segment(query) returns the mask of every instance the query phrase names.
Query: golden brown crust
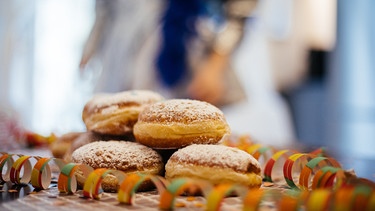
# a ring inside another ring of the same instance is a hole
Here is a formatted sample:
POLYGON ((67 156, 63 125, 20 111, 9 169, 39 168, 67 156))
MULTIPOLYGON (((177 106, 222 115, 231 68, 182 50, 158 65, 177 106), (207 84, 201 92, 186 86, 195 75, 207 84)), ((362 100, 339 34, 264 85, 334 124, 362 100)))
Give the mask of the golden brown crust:
POLYGON ((192 144, 214 144, 219 142, 223 137, 225 135, 230 133, 230 129, 226 121, 222 112, 214 106, 208 103, 196 100, 180 99, 174 99, 155 103, 145 108, 139 115, 138 121, 134 127, 134 136, 138 142, 150 147, 160 149, 165 149, 180 148, 192 144))
POLYGON ((166 124, 171 123, 186 123, 184 124, 192 123, 198 121, 216 120, 221 121, 225 121, 223 114, 218 108, 206 102, 196 100, 184 99, 172 99, 157 103, 144 109, 146 110, 140 114, 139 119, 140 121, 166 124))
POLYGON ((140 134, 138 134, 137 138, 138 142, 145 145, 155 149, 175 149, 187 146, 193 144, 214 144, 218 143, 221 139, 223 137, 219 136, 212 137, 206 136, 188 136, 184 137, 182 136, 177 139, 175 138, 152 138, 149 136, 144 136, 144 137, 140 134))
MULTIPOLYGON (((78 132, 73 134, 78 134, 72 139, 68 142, 64 141, 59 141, 51 146, 51 151, 56 154, 58 152, 60 152, 59 156, 62 156, 58 158, 62 158, 67 162, 71 162, 72 160, 71 156, 72 156, 73 151, 84 145, 94 142, 99 141, 117 140, 118 141, 135 141, 133 134, 123 135, 119 136, 113 135, 105 135, 96 133, 91 131, 86 131, 88 132, 78 132)), ((74 136, 68 135, 72 137, 74 136)))
MULTIPOLYGON (((89 115, 93 113, 101 113, 105 110, 109 108, 114 105, 115 105, 120 109, 128 107, 131 107, 136 106, 134 107, 140 106, 140 103, 134 102, 119 102, 112 104, 103 104, 105 105, 99 104, 95 104, 94 101, 91 101, 91 105, 90 103, 85 105, 84 110, 86 115, 89 115)), ((103 95, 99 96, 104 98, 104 96, 103 95)), ((112 95, 108 95, 109 98, 112 95)))
POLYGON ((90 166, 95 169, 98 168, 105 168, 119 170, 123 171, 127 173, 134 172, 149 172, 155 174, 159 173, 163 166, 162 159, 160 155, 157 152, 150 148, 135 142, 119 141, 109 140, 111 141, 99 141, 87 144, 75 150, 72 155, 72 161, 78 163, 82 163, 90 166))
POLYGON ((221 145, 191 145, 184 148, 180 149, 171 156, 165 167, 166 172, 165 175, 167 179, 172 179, 180 177, 185 177, 202 179, 210 181, 215 184, 225 182, 240 183, 252 187, 258 187, 261 185, 262 179, 260 174, 261 170, 259 162, 249 154, 239 149, 221 145))
POLYGON ((98 94, 85 104, 82 114, 82 118, 88 130, 103 134, 122 135, 131 133, 134 125, 137 122, 139 113, 147 105, 164 99, 162 96, 155 92, 144 90, 134 90, 117 93, 98 94))
MULTIPOLYGON (((95 169, 100 168, 104 168, 123 171, 125 173, 143 173, 147 174, 160 175, 164 169, 162 158, 157 152, 150 148, 135 142, 119 141, 110 140, 108 141, 99 141, 87 144, 74 151, 72 155, 72 161, 76 163, 82 163, 90 166, 95 169)), ((102 182, 102 187, 105 192, 113 192, 118 190, 118 182, 116 177, 108 174, 102 182)))

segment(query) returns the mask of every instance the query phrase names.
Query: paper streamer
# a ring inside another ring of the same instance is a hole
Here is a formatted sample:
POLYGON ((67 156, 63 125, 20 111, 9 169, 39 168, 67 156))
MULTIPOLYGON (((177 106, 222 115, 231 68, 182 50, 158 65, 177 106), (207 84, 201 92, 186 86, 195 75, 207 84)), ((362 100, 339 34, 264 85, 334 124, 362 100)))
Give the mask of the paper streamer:
POLYGON ((90 173, 87 179, 84 184, 83 191, 83 196, 87 198, 89 198, 100 199, 103 191, 101 187, 101 183, 104 178, 108 175, 112 175, 116 177, 118 181, 118 184, 121 184, 123 180, 124 180, 126 176, 124 172, 117 170, 112 170, 103 168, 99 168, 90 173))
POLYGON ((20 156, 13 164, 10 170, 10 181, 15 184, 27 184, 30 182, 32 173, 32 165, 30 161, 30 159, 35 159, 37 162, 40 158, 41 157, 37 157, 22 155, 24 156, 20 156), (21 171, 23 171, 23 175, 21 175, 21 171))
POLYGON ((192 193, 196 193, 194 192, 201 191, 205 197, 210 192, 212 188, 212 185, 206 181, 196 180, 191 179, 187 178, 179 178, 174 180, 168 185, 168 186, 166 190, 161 194, 159 206, 160 209, 165 209, 170 210, 174 208, 175 200, 176 197, 179 196, 185 192, 192 193))
POLYGON ((248 188, 235 184, 220 184, 216 186, 210 191, 210 192, 207 197, 207 206, 206 210, 220 210, 221 203, 225 197, 229 196, 234 194, 242 198, 247 194, 248 188))
POLYGON ((370 197, 368 204, 366 205, 366 209, 363 209, 367 211, 375 210, 375 192, 373 191, 370 197))
POLYGON ((69 193, 67 194, 75 193, 77 190, 77 185, 78 181, 77 176, 79 176, 83 177, 83 181, 85 181, 88 177, 90 173, 94 171, 95 170, 91 167, 86 165, 73 163, 71 163, 64 165, 61 169, 61 171, 58 180, 58 189, 60 193, 69 193))
POLYGON ((327 189, 317 189, 310 193, 306 205, 307 210, 313 210, 311 211, 318 210, 330 210, 331 208, 329 207, 330 203, 331 200, 330 200, 333 195, 331 190, 327 189))
POLYGON ((260 204, 264 196, 265 192, 263 189, 253 189, 249 191, 248 192, 245 197, 243 203, 243 210, 246 211, 254 211, 258 210, 260 204))
POLYGON ((316 157, 312 159, 302 168, 299 179, 299 187, 304 190, 305 190, 309 189, 310 177, 311 174, 315 172, 317 168, 319 169, 323 167, 330 166, 338 168, 341 168, 341 166, 335 159, 326 157, 316 157))
POLYGON ((303 192, 297 192, 299 193, 289 194, 284 194, 282 195, 278 205, 279 211, 295 211, 300 210, 301 207, 303 203, 302 201, 303 201, 300 196, 300 194, 303 194, 303 192))
POLYGON ((351 200, 353 196, 353 193, 354 187, 343 187, 336 191, 335 195, 334 196, 333 202, 335 206, 334 205, 333 211, 350 211, 351 209, 351 200))
POLYGON ((278 210, 299 210, 303 209, 312 210, 375 210, 375 183, 364 178, 359 178, 353 175, 349 176, 336 160, 328 156, 324 148, 320 148, 309 153, 304 153, 286 149, 278 151, 271 147, 258 144, 251 145, 246 139, 239 147, 253 155, 256 159, 265 161, 264 172, 264 181, 283 184, 284 181, 291 189, 283 191, 265 188, 253 189, 236 184, 220 184, 214 185, 206 181, 187 178, 180 178, 170 181, 160 176, 143 174, 126 174, 122 171, 106 169, 94 169, 84 164, 66 163, 61 159, 22 155, 0 152, 0 183, 10 182, 17 186, 29 183, 36 189, 48 189, 52 179, 52 168, 57 167, 59 175, 57 183, 59 192, 70 194, 77 192, 78 184, 84 185, 82 193, 84 197, 100 200, 102 191, 101 186, 102 180, 110 174, 116 177, 120 188, 117 194, 119 203, 134 205, 137 190, 143 183, 150 182, 154 184, 160 194, 159 209, 175 209, 175 199, 186 193, 201 192, 206 200, 206 210, 219 210, 224 199, 233 194, 239 196, 243 203, 243 210, 257 210, 261 207, 263 202, 273 202, 278 210), (280 181, 273 177, 277 174, 284 173, 280 181))
POLYGON ((31 183, 34 188, 39 189, 47 189, 51 183, 52 177, 52 173, 50 165, 55 164, 61 172, 62 167, 66 164, 62 159, 52 158, 40 158, 34 166, 31 173, 31 183))
POLYGON ((298 153, 294 154, 289 157, 288 158, 284 164, 283 168, 283 172, 285 180, 290 187, 292 188, 299 189, 299 188, 295 183, 294 178, 295 180, 295 175, 298 171, 300 169, 293 169, 301 166, 305 166, 308 162, 310 158, 311 159, 315 157, 316 156, 312 154, 302 153, 298 153), (295 163, 298 163, 299 165, 294 166, 295 163))
POLYGON ((245 150, 247 153, 252 154, 258 150, 258 149, 262 147, 262 145, 260 144, 255 144, 248 146, 245 150))
POLYGON ((0 174, 1 172, 0 178, 0 182, 6 182, 10 181, 10 174, 11 168, 14 162, 12 155, 8 154, 3 154, 0 158, 0 174))
POLYGON ((342 186, 344 179, 345 181, 345 176, 344 172, 341 168, 330 166, 325 166, 317 171, 313 179, 312 184, 312 189, 323 188, 328 188, 332 187, 332 188, 336 189, 342 186))
POLYGON ((259 161, 260 163, 261 161, 262 155, 263 157, 264 162, 268 161, 275 151, 274 148, 268 146, 264 146, 263 148, 263 146, 259 148, 252 153, 253 157, 259 161))
POLYGON ((369 203, 371 195, 372 193, 373 195, 374 191, 371 187, 363 185, 357 185, 359 186, 355 186, 352 195, 353 193, 353 196, 351 200, 353 210, 361 210, 363 207, 363 205, 367 205, 369 203))
POLYGON ((294 152, 290 150, 279 150, 281 151, 277 151, 267 162, 264 168, 264 180, 270 182, 274 182, 272 177, 274 168, 275 165, 279 165, 282 164, 283 166, 283 161, 287 161, 285 160, 294 152))
POLYGON ((159 194, 162 195, 166 188, 169 184, 169 182, 161 176, 155 175, 139 174, 135 173, 133 174, 129 174, 124 180, 121 184, 120 187, 118 194, 118 201, 125 204, 130 205, 134 204, 135 198, 135 194, 140 186, 145 183, 145 182, 150 181, 154 184, 157 189, 159 194))

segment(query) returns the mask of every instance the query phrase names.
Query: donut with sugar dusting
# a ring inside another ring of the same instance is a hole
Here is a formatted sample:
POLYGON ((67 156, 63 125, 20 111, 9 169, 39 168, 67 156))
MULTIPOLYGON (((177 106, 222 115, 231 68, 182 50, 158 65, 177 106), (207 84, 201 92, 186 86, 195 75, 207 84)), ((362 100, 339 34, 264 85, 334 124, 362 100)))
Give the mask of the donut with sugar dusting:
POLYGON ((223 112, 216 107, 206 102, 187 99, 172 99, 158 102, 146 107, 139 115, 138 122, 135 124, 133 133, 137 142, 156 149, 177 149, 192 144, 217 144, 223 137, 223 136, 230 133, 230 129, 224 116, 223 112))
MULTIPOLYGON (((123 171, 125 173, 141 173, 155 175, 159 175, 163 173, 164 165, 161 156, 154 150, 148 147, 135 142, 108 140, 110 141, 100 141, 94 142, 84 145, 77 149, 72 154, 72 162, 77 163, 85 164, 95 169, 100 168, 104 168, 123 171)), ((119 187, 117 179, 112 175, 107 175, 102 182, 102 187, 104 191, 110 192, 117 191, 119 187)))
POLYGON ((259 162, 253 157, 251 155, 240 149, 222 145, 202 145, 194 144, 178 150, 169 159, 165 166, 165 175, 166 179, 171 180, 182 177, 186 177, 200 179, 209 181, 214 184, 225 183, 235 183, 247 186, 251 188, 258 188, 262 185, 261 168, 259 162))
POLYGON ((145 106, 149 104, 163 100, 164 98, 157 93, 146 90, 132 90, 116 93, 103 93, 95 95, 92 99, 88 101, 84 107, 82 115, 83 122, 85 123, 87 130, 102 134, 111 135, 123 135, 132 133, 134 124, 137 122, 138 116, 145 106))

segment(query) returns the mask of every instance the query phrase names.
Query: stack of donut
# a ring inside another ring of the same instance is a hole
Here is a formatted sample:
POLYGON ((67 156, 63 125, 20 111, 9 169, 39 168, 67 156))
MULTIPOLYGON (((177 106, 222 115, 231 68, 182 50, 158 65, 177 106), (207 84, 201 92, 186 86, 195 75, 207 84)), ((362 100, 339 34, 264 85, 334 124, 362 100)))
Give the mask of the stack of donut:
POLYGON ((134 134, 136 141, 150 147, 160 151, 169 149, 176 150, 168 159, 165 166, 165 177, 170 180, 180 177, 186 177, 207 180, 215 184, 224 182, 239 183, 252 187, 260 187, 262 180, 260 174, 261 170, 258 161, 250 155, 244 151, 219 144, 223 137, 230 134, 230 129, 222 112, 216 107, 206 102, 186 99, 172 99, 155 103, 145 108, 140 114, 137 122, 134 127, 134 134))
MULTIPOLYGON (((120 170, 129 173, 137 172, 164 175, 166 179, 170 180, 180 177, 187 177, 207 180, 215 184, 225 182, 238 183, 253 187, 260 187, 262 181, 260 173, 260 164, 251 155, 241 150, 219 144, 223 137, 230 134, 230 129, 222 112, 216 107, 206 102, 187 99, 172 99, 166 100, 155 92, 142 90, 134 90, 115 94, 101 94, 88 101, 83 110, 83 120, 89 132, 99 137, 95 142, 82 144, 72 152, 71 157, 73 162, 86 164, 94 168, 104 168, 120 170), (124 137, 119 139, 106 139, 102 137, 124 137)), ((104 191, 116 191, 118 187, 114 177, 110 178, 105 178, 102 184, 104 191)))
POLYGON ((69 162, 73 151, 78 148, 89 143, 98 141, 119 140, 134 141, 133 130, 133 126, 137 121, 139 113, 143 110, 144 107, 152 103, 160 101, 165 99, 160 94, 146 90, 134 90, 117 93, 103 93, 93 96, 86 104, 83 109, 82 116, 83 121, 87 129, 85 132, 73 132, 61 135, 50 147, 53 157, 62 158, 69 162))

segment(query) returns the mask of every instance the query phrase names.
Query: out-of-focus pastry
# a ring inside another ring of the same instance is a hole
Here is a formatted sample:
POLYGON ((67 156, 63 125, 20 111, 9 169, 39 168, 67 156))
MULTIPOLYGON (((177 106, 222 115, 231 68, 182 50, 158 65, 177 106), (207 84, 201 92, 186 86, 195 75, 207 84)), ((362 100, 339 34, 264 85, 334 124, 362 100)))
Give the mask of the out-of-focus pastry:
POLYGON ((63 158, 70 149, 73 143, 80 135, 84 134, 84 132, 69 132, 71 133, 67 133, 60 136, 53 142, 49 145, 52 155, 57 158, 63 158))
POLYGON ((87 102, 83 109, 82 118, 86 126, 87 130, 102 134, 111 135, 122 135, 132 133, 134 124, 137 122, 139 113, 146 106, 164 99, 161 95, 153 91, 141 90, 132 90, 116 93, 104 93, 95 95, 92 99, 87 102))

